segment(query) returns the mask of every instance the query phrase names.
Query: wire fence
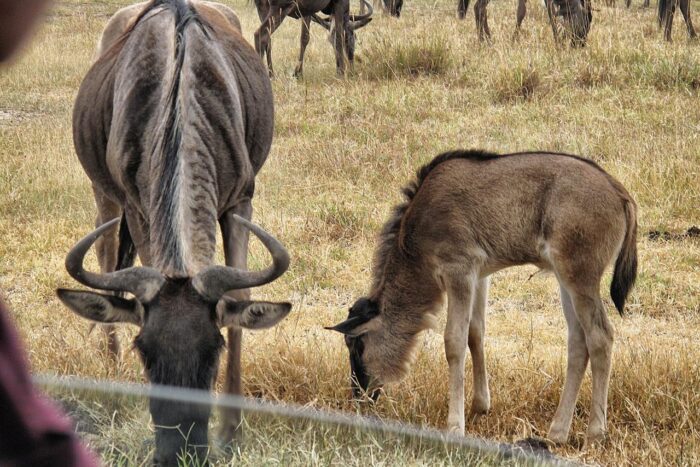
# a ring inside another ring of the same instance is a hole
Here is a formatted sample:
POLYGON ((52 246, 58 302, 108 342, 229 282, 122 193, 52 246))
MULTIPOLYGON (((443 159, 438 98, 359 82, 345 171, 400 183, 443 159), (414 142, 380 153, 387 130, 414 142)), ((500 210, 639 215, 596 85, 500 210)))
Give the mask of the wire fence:
MULTIPOLYGON (((145 385, 42 375, 34 378, 35 382, 72 417, 77 431, 93 450, 98 452, 106 465, 149 465, 153 454, 153 430, 149 419, 148 404, 149 398, 193 404, 206 404, 216 408, 240 409, 243 414, 243 440, 234 446, 211 446, 209 461, 214 465, 472 465, 569 465, 570 462, 554 457, 546 450, 534 451, 529 444, 517 445, 499 443, 479 438, 456 436, 411 425, 348 414, 230 395, 213 395, 208 392, 153 385, 145 385)), ((214 432, 218 416, 213 416, 210 431, 214 432)))

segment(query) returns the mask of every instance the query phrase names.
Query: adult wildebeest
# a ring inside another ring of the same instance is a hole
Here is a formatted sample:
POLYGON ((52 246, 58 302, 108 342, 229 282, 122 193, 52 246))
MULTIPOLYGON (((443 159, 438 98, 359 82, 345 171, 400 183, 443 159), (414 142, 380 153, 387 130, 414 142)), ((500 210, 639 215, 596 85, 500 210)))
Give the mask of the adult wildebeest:
MULTIPOLYGON (((559 33, 555 19, 560 16, 564 19, 568 27, 572 45, 577 46, 585 45, 586 38, 590 29, 592 18, 592 12, 590 0, 544 0, 555 39, 559 40, 559 33)), ((487 6, 490 0, 477 0, 474 7, 475 18, 479 41, 490 40, 491 35, 487 17, 487 6)), ((385 11, 396 17, 400 16, 404 0, 384 0, 385 11)), ((526 0, 518 0, 516 30, 516 34, 520 31, 522 22, 526 15, 526 0)), ((470 0, 458 0, 457 11, 459 19, 465 19, 469 6, 470 0)))
POLYGON ((588 440, 596 440, 604 436, 613 335, 599 292, 601 276, 612 259, 617 257, 611 288, 611 296, 620 314, 636 276, 636 205, 623 186, 591 161, 576 156, 550 153, 521 153, 500 156, 480 151, 456 151, 440 155, 420 170, 416 181, 404 189, 408 201, 398 207, 383 228, 373 264, 373 280, 369 295, 353 304, 347 320, 329 329, 343 332, 350 354, 353 392, 356 397, 367 391, 375 398, 381 385, 401 378, 406 372, 418 333, 427 328, 448 294, 447 322, 444 335, 450 387, 448 427, 458 433, 464 433, 464 369, 467 344, 473 360, 474 396, 471 409, 474 414, 486 413, 491 406, 483 346, 489 275, 503 268, 529 263, 554 273, 560 285, 562 304, 568 327, 568 362, 565 388, 548 435, 554 442, 566 442, 580 385, 590 357, 593 377, 593 390, 588 440))
POLYGON ((267 56, 267 61, 270 74, 273 74, 272 62, 270 54, 271 48, 271 36, 287 16, 302 20, 301 45, 299 60, 295 72, 295 76, 301 76, 303 67, 303 61, 305 50, 309 40, 309 31, 310 21, 313 20, 330 30, 334 47, 336 59, 337 74, 342 77, 345 73, 346 59, 351 67, 354 62, 355 38, 354 34, 356 30, 371 22, 372 8, 365 0, 361 1, 369 7, 369 13, 357 15, 350 15, 350 0, 255 0, 257 10, 262 23, 255 33, 255 47, 261 57, 267 56), (322 19, 317 16, 318 11, 333 16, 329 19, 322 19))
POLYGON ((658 9, 658 20, 660 27, 663 27, 665 40, 670 42, 672 39, 672 26, 676 8, 679 7, 684 18, 686 24, 688 36, 691 40, 697 38, 697 34, 692 23, 690 12, 690 0, 659 0, 658 9))
MULTIPOLYGON (((101 290, 132 293, 132 299, 86 291, 58 290, 59 298, 79 315, 101 323, 127 322, 141 326, 134 343, 152 383, 210 390, 224 341, 219 328, 229 327, 226 392, 240 394, 241 328, 271 327, 288 314, 291 304, 249 301, 249 288, 273 281, 288 268, 289 258, 282 244, 251 222, 255 175, 268 157, 273 131, 273 99, 268 75, 256 52, 243 40, 235 14, 225 6, 203 1, 155 0, 117 13, 105 30, 98 58, 82 82, 73 114, 74 143, 80 162, 92 182, 97 208, 97 230, 82 240, 67 255, 66 266, 71 276, 84 285, 101 290), (261 239, 272 255, 273 265, 262 271, 246 271, 249 228, 261 239), (101 274, 86 272, 82 266, 84 254, 96 240, 101 274), (214 265, 217 222, 221 229, 227 266, 214 265), (144 267, 131 267, 137 252, 144 267), (123 215, 118 238, 114 219, 123 215)), ((156 429, 155 464, 176 465, 176 455, 184 448, 202 456, 207 446, 207 424, 211 409, 166 401, 151 400, 150 410, 156 429)), ((239 412, 224 412, 224 439, 230 439, 239 422, 239 412)), ((110 337, 112 352, 118 352, 116 337, 110 337)))

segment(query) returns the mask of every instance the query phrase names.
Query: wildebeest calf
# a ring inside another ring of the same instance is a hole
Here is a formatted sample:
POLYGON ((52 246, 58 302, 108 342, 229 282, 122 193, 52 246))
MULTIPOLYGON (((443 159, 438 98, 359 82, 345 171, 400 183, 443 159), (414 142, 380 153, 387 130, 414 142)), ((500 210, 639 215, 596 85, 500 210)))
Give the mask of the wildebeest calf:
POLYGON ((467 345, 472 353, 474 395, 471 408, 473 414, 485 414, 491 406, 484 352, 485 313, 490 274, 511 266, 530 264, 554 273, 560 285, 562 306, 568 327, 568 363, 564 391, 549 431, 551 441, 566 443, 581 382, 590 358, 593 378, 593 389, 588 440, 597 440, 604 436, 613 339, 613 333, 600 294, 600 281, 607 266, 616 258, 610 294, 620 314, 636 276, 636 205, 623 186, 592 161, 572 155, 549 153, 520 153, 501 156, 479 151, 458 151, 442 154, 420 170, 416 181, 404 189, 408 201, 397 207, 382 231, 373 266, 373 281, 369 294, 353 304, 347 320, 331 328, 344 334, 349 351, 355 397, 367 390, 376 399, 379 386, 405 376, 418 333, 427 328, 447 295, 447 322, 444 335, 450 390, 448 429, 464 434, 464 369, 467 345))

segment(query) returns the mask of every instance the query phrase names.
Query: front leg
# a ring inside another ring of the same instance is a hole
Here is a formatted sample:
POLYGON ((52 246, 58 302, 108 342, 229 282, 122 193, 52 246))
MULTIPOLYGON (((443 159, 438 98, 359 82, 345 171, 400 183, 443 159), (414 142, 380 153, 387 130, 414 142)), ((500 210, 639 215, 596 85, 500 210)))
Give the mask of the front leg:
POLYGON ((486 414, 490 408, 490 396, 484 350, 485 319, 487 304, 489 281, 489 277, 479 280, 476 289, 473 307, 469 327, 469 333, 468 344, 472 359, 473 373, 473 397, 470 416, 475 417, 486 414))
POLYGON ((457 273, 458 277, 450 277, 447 282, 448 306, 448 313, 444 336, 445 351, 449 369, 449 398, 448 431, 464 436, 465 427, 464 406, 464 395, 465 363, 469 328, 474 299, 476 280, 474 275, 465 275, 457 273))
MULTIPOLYGON (((237 214, 247 220, 252 220, 252 208, 251 199, 242 202, 224 214, 220 220, 224 248, 225 260, 227 266, 243 269, 247 269, 247 260, 249 236, 249 230, 234 220, 233 215, 237 214)), ((228 328, 228 358, 226 368, 224 388, 225 394, 242 395, 241 364, 242 329, 238 328, 228 328)), ((239 442, 242 437, 241 424, 241 413, 240 409, 223 408, 222 413, 222 424, 220 436, 221 440, 226 443, 235 439, 239 442)), ((250 299, 250 289, 240 289, 229 292, 228 295, 240 301, 250 299)))

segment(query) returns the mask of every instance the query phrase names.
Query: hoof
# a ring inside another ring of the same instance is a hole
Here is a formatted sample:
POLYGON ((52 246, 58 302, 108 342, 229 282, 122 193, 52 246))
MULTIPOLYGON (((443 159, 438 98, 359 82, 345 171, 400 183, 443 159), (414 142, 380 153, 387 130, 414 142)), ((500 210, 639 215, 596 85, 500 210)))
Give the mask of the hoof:
POLYGON ((555 445, 559 446, 567 444, 568 440, 568 431, 550 429, 550 431, 547 436, 548 440, 555 444, 555 445))
POLYGON ((587 448, 592 446, 599 445, 603 444, 606 440, 607 436, 606 432, 601 430, 596 430, 592 432, 588 432, 586 436, 586 441, 584 447, 587 448))

